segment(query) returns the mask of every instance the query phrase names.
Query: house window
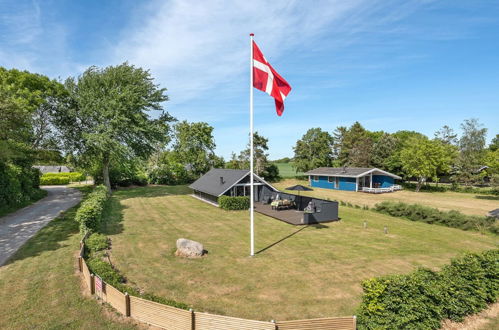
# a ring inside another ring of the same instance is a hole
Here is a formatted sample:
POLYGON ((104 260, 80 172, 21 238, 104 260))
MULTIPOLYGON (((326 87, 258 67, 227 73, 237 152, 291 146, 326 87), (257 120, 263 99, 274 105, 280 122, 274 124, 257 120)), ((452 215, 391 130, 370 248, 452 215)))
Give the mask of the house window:
POLYGON ((334 181, 334 177, 328 177, 328 181, 329 183, 333 183, 334 181))
POLYGON ((339 189, 339 177, 335 177, 335 188, 338 189, 339 189))
POLYGON ((313 176, 313 181, 319 181, 319 177, 317 176, 313 176))

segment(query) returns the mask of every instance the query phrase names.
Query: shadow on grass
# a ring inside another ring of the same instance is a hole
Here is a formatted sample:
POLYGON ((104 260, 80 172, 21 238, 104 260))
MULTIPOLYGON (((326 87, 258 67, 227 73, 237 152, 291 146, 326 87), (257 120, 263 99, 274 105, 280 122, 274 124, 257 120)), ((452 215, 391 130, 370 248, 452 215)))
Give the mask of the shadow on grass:
POLYGON ((103 219, 100 225, 100 232, 107 235, 115 235, 123 232, 123 212, 126 207, 120 203, 120 198, 118 198, 113 195, 108 201, 103 213, 103 219))
POLYGON ((485 195, 477 195, 474 197, 478 199, 491 200, 495 200, 499 201, 499 196, 485 195))
MULTIPOLYGON (((277 241, 262 249, 256 252, 255 254, 259 254, 267 250, 284 241, 288 239, 297 234, 303 230, 309 227, 309 225, 306 225, 294 232, 284 237, 277 241)), ((326 227, 325 225, 324 227, 326 227)))
POLYGON ((80 203, 65 212, 60 216, 54 219, 41 229, 31 238, 16 252, 6 261, 5 265, 7 265, 26 258, 35 257, 47 251, 54 251, 60 248, 65 248, 67 244, 60 243, 69 239, 69 237, 79 232, 78 224, 74 219, 77 210, 80 205, 80 203))

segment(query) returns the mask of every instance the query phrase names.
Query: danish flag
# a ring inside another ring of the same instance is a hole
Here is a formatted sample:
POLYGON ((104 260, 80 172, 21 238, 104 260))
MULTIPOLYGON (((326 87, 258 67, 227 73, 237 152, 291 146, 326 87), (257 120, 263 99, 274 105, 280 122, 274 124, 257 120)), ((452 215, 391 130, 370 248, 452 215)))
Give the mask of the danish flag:
POLYGON ((267 93, 275 99, 276 111, 279 117, 281 116, 284 110, 284 101, 291 90, 291 87, 286 80, 277 73, 266 59, 254 41, 253 42, 253 87, 267 93))

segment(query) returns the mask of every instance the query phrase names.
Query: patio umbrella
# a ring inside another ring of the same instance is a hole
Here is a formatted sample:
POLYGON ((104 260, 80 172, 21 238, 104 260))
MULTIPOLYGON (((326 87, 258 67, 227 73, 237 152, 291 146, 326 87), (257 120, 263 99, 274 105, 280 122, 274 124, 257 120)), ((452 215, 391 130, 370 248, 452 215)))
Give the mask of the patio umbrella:
MULTIPOLYGON (((288 190, 297 191, 298 191, 298 195, 300 198, 300 203, 301 201, 301 196, 299 192, 302 191, 312 191, 314 190, 310 188, 302 185, 295 185, 284 189, 288 190)), ((299 205, 298 208, 299 210, 299 205)))

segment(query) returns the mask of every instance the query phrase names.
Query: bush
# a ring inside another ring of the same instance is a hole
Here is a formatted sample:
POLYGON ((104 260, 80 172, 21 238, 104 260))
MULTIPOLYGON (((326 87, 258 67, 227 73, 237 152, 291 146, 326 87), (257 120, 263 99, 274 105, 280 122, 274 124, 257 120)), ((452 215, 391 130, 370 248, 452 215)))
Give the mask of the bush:
POLYGON ((440 272, 436 272, 422 268, 408 275, 394 275, 371 279, 362 283, 364 293, 361 305, 357 313, 359 329, 439 329, 442 320, 449 318, 456 321, 461 321, 465 316, 476 313, 486 308, 488 303, 494 303, 499 296, 499 250, 493 250, 478 254, 467 254, 460 258, 453 259, 450 265, 445 266, 440 272))
POLYGON ((9 211, 26 205, 33 201, 43 197, 46 193, 39 189, 40 179, 40 171, 25 165, 21 166, 0 161, 0 214, 2 214, 9 211))
POLYGON ((437 224, 449 227, 462 229, 465 230, 476 230, 485 229, 495 233, 496 227, 497 229, 496 220, 492 217, 483 217, 466 215, 454 210, 448 211, 441 211, 437 209, 417 204, 408 204, 400 202, 393 202, 385 201, 375 205, 374 210, 378 211, 378 212, 398 217, 403 217, 413 221, 418 221, 433 224, 437 224))
POLYGON ((100 185, 95 188, 93 192, 88 195, 87 199, 83 201, 76 214, 75 219, 80 225, 80 233, 91 233, 97 230, 102 217, 102 213, 106 202, 108 198, 108 193, 107 189, 104 185, 100 185))
POLYGON ((42 176, 40 180, 40 184, 43 185, 65 185, 70 183, 70 181, 69 177, 61 176, 42 176))
POLYGON ((250 198, 247 196, 239 196, 235 197, 227 196, 220 196, 218 199, 218 203, 221 208, 225 210, 248 210, 250 207, 250 198))
POLYGON ((109 248, 110 244, 109 240, 105 235, 98 233, 92 233, 86 240, 86 246, 91 252, 95 252, 109 248))
POLYGON ((87 262, 88 267, 90 268, 91 272, 101 277, 105 282, 110 284, 110 285, 118 287, 122 284, 124 280, 123 276, 117 271, 108 263, 104 261, 99 258, 90 258, 87 262))
MULTIPOLYGON (((493 195, 497 193, 492 189, 482 188, 467 186, 460 186, 458 183, 454 182, 450 185, 442 185, 438 186, 432 185, 425 185, 421 186, 420 191, 433 192, 444 192, 449 191, 465 193, 482 194, 493 195)), ((404 189, 408 190, 415 191, 416 187, 416 183, 406 182, 401 183, 404 189)))
POLYGON ((79 172, 62 172, 58 173, 44 173, 40 180, 42 185, 59 185, 68 184, 71 182, 77 182, 82 181, 86 179, 85 175, 79 172))

